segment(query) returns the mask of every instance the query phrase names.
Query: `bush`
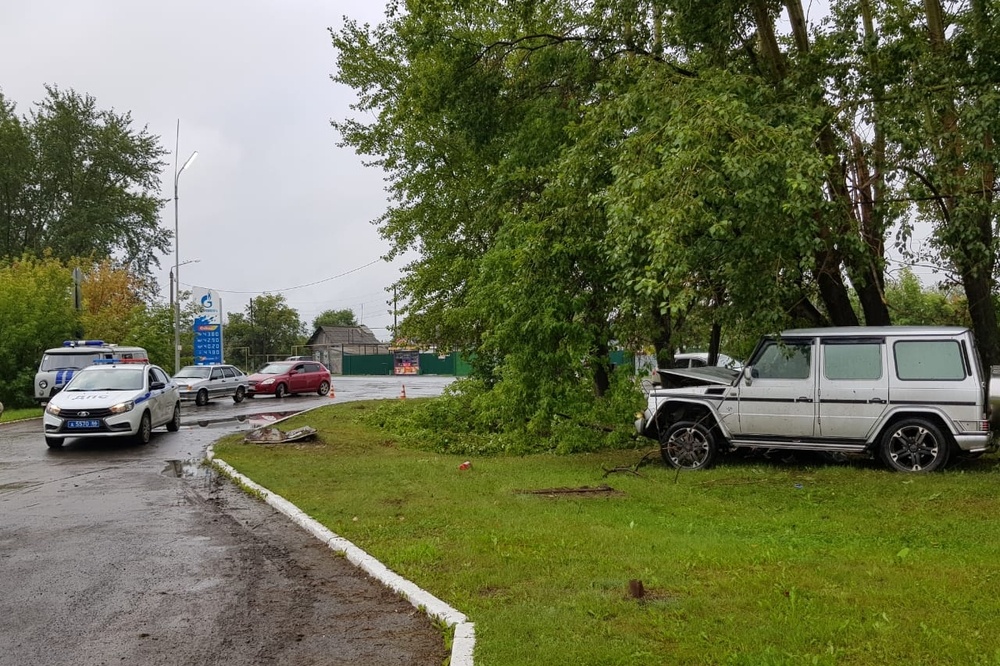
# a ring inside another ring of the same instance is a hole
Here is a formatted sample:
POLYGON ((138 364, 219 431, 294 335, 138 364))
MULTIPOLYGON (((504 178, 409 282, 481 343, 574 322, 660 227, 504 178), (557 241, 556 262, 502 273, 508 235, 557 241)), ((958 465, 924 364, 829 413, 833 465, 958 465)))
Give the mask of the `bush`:
POLYGON ((546 452, 565 454, 633 446, 632 422, 636 411, 642 407, 642 397, 632 377, 625 373, 615 373, 611 388, 604 397, 598 398, 577 387, 572 387, 536 403, 533 410, 526 409, 519 393, 524 389, 511 383, 500 382, 489 390, 484 383, 473 378, 460 379, 448 387, 442 396, 430 400, 390 401, 369 412, 365 417, 366 423, 387 430, 409 447, 441 453, 465 455, 521 455, 546 452))

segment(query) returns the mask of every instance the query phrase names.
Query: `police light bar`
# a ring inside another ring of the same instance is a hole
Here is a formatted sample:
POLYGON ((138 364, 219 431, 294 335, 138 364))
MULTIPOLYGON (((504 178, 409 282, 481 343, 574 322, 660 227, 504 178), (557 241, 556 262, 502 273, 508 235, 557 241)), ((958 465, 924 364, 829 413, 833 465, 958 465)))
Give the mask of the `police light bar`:
POLYGON ((67 340, 63 342, 63 347, 90 346, 105 346, 104 341, 100 340, 67 340))

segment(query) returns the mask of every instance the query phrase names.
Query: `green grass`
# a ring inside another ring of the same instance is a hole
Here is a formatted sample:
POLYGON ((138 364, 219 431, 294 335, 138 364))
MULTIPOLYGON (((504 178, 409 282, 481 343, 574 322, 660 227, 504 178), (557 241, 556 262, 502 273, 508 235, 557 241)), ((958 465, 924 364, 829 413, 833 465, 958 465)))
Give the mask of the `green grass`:
POLYGON ((6 408, 0 416, 0 423, 32 418, 40 418, 43 414, 43 409, 39 407, 35 407, 31 408, 7 409, 6 408))
POLYGON ((992 456, 933 475, 896 475, 871 464, 810 465, 731 457, 710 471, 676 473, 654 459, 638 473, 604 475, 604 469, 634 465, 650 448, 593 454, 472 459, 472 470, 459 471, 462 458, 400 448, 388 435, 363 425, 358 417, 372 403, 346 403, 311 412, 286 423, 288 428, 311 424, 321 432, 320 442, 295 445, 246 445, 236 435, 216 444, 217 455, 460 611, 476 623, 478 665, 647 664, 1000 664, 1000 635, 992 629, 1000 612, 999 464, 992 456), (546 496, 522 491, 612 485, 615 496, 546 496), (627 594, 630 579, 642 580, 647 596, 637 600, 627 594))

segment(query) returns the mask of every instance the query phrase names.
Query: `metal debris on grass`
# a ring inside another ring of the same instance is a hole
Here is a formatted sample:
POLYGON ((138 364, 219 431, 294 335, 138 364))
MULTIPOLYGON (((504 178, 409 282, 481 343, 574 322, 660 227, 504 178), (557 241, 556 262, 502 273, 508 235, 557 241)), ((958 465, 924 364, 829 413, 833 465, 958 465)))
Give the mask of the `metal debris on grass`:
POLYGON ((293 430, 283 431, 274 427, 264 427, 255 429, 249 432, 245 437, 245 441, 251 443, 283 443, 311 438, 317 433, 316 429, 309 426, 304 426, 293 430))

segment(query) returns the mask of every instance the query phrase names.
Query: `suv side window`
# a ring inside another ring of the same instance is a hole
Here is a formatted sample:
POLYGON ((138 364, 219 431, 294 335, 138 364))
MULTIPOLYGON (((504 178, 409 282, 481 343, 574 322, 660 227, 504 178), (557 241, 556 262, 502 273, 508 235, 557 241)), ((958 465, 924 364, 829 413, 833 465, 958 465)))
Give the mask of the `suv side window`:
POLYGON ((753 366, 754 377, 764 379, 807 379, 810 374, 811 356, 812 346, 811 342, 786 342, 780 345, 775 342, 768 343, 762 351, 753 366))
POLYGON ((877 342, 853 342, 845 344, 824 344, 824 376, 831 380, 876 380, 881 378, 882 372, 882 345, 877 342))
POLYGON ((894 352, 897 377, 901 380, 964 380, 966 376, 966 367, 961 347, 957 340, 925 340, 923 341, 897 341, 894 345, 894 352))

